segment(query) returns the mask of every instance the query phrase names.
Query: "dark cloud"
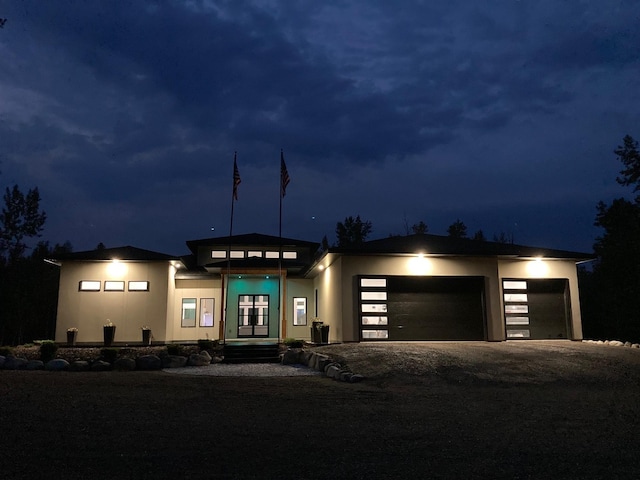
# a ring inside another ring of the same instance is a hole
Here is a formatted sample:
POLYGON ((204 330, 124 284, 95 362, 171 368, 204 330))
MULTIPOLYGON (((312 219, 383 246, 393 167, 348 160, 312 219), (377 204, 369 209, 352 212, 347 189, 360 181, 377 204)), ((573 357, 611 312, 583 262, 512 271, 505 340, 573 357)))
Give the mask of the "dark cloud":
POLYGON ((443 2, 343 2, 294 2, 275 0, 194 2, 82 1, 43 2, 27 0, 3 5, 2 15, 10 20, 0 34, 0 55, 7 62, 0 71, 0 130, 2 183, 37 184, 52 209, 48 229, 56 239, 73 241, 154 244, 157 249, 177 252, 184 239, 210 235, 210 226, 227 224, 230 198, 230 164, 237 149, 243 180, 236 218, 238 230, 277 233, 277 191, 279 151, 284 148, 292 180, 287 197, 288 235, 311 239, 333 234, 335 222, 358 212, 373 221, 376 234, 401 233, 404 215, 439 226, 441 234, 456 217, 490 232, 517 221, 524 241, 548 238, 552 248, 588 244, 593 229, 581 220, 594 214, 589 206, 614 194, 616 168, 611 151, 638 122, 638 113, 627 107, 640 101, 637 87, 640 7, 634 2, 613 0, 606 9, 592 2, 532 2, 504 0, 488 6, 462 0, 443 2))

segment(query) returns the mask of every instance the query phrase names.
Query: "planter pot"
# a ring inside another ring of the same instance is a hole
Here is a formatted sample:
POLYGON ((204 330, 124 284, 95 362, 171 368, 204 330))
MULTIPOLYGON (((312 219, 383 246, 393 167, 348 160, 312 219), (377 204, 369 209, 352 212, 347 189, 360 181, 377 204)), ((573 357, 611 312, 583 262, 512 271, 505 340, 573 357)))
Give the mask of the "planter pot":
POLYGON ((105 347, 109 347, 113 344, 115 336, 116 327, 114 326, 105 326, 104 328, 103 326, 104 340, 104 345, 105 347))
POLYGON ((150 329, 143 329, 142 332, 142 343, 147 346, 152 344, 151 343, 152 333, 150 329))
POLYGON ((67 345, 70 346, 75 346, 76 342, 77 335, 77 331, 67 331, 67 345))

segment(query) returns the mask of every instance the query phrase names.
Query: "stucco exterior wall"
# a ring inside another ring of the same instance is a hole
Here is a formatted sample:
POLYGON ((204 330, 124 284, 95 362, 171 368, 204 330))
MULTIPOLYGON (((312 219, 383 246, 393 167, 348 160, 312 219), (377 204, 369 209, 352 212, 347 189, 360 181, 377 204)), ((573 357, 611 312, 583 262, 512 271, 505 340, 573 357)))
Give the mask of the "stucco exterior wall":
POLYGON ((287 296, 285 313, 287 326, 286 337, 307 340, 311 339, 310 329, 313 315, 315 311, 315 299, 313 281, 308 279, 287 279, 287 287, 286 292, 287 296), (294 311, 293 297, 307 297, 307 325, 293 325, 294 311))
MULTIPOLYGON (((571 327, 570 338, 574 340, 580 340, 583 338, 577 274, 577 267, 574 261, 570 260, 541 260, 501 260, 498 262, 500 279, 507 279, 511 278, 516 279, 538 278, 561 279, 568 279, 569 283, 569 291, 571 310, 571 327)), ((504 309, 501 295, 500 300, 500 312, 504 309)))
POLYGON ((314 280, 314 287, 318 293, 318 300, 317 311, 319 320, 330 326, 329 333, 329 342, 335 342, 346 341, 343 336, 343 287, 342 262, 343 260, 341 256, 334 262, 322 271, 314 280))
POLYGON ((109 319, 116 327, 115 342, 135 343, 142 341, 141 326, 147 326, 151 328, 155 339, 164 340, 166 333, 166 321, 168 286, 168 277, 172 268, 167 262, 121 262, 116 270, 111 262, 67 262, 61 266, 57 319, 55 341, 66 342, 66 332, 68 328, 74 327, 78 328, 77 343, 101 343, 103 339, 103 326, 109 319), (101 291, 79 291, 79 283, 84 280, 101 281, 101 291), (129 281, 149 281, 149 291, 141 291, 129 292, 127 287, 129 281), (108 280, 125 281, 125 291, 104 291, 104 283, 108 280))
POLYGON ((167 308, 168 315, 167 322, 167 340, 176 342, 185 341, 190 342, 202 339, 219 339, 222 301, 221 284, 221 278, 205 278, 201 279, 181 279, 175 280, 175 287, 170 298, 170 304, 167 308), (196 327, 181 327, 182 303, 182 298, 196 298, 196 327), (201 302, 202 298, 214 298, 213 327, 201 327, 199 321, 201 313, 201 302))

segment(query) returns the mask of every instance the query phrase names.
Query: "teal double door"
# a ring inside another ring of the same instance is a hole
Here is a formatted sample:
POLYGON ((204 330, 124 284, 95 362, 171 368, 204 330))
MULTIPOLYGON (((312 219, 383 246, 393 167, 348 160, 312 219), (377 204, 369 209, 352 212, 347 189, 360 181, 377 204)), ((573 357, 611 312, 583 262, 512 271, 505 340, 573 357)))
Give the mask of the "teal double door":
POLYGON ((278 305, 278 280, 277 275, 236 275, 232 275, 228 282, 228 301, 227 305, 225 335, 226 339, 279 338, 278 305))

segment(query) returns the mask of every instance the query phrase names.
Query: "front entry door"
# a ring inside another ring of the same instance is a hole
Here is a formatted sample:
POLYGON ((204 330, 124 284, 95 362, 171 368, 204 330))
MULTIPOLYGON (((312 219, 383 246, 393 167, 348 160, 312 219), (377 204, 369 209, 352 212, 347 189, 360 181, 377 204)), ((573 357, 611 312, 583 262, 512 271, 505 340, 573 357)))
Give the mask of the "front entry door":
POLYGON ((238 325, 238 337, 268 337, 269 321, 269 295, 239 295, 238 312, 239 312, 238 325))

